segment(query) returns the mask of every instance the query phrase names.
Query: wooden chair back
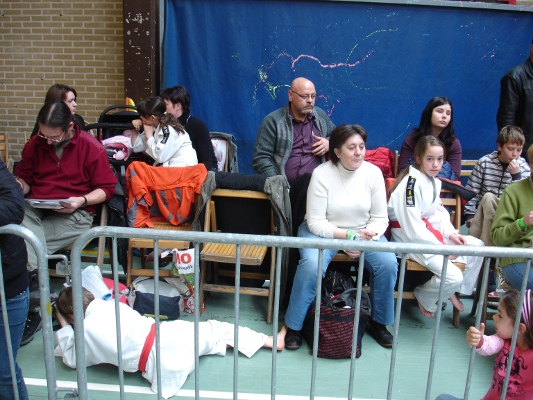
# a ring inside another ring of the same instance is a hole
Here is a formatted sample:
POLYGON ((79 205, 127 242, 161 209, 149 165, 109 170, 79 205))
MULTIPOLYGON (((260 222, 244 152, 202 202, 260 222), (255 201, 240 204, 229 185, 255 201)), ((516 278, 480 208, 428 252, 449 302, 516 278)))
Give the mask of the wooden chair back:
POLYGON ((0 153, 3 160, 7 167, 10 172, 13 172, 13 166, 14 168, 13 162, 9 157, 9 149, 7 135, 4 133, 0 133, 0 153))
MULTIPOLYGON (((247 190, 216 189, 212 195, 206 211, 204 230, 208 232, 257 234, 275 234, 274 215, 269 198, 265 193, 247 190), (255 216, 246 216, 241 214, 247 212, 249 207, 244 204, 251 204, 259 201, 263 203, 263 211, 259 211, 255 216), (239 221, 235 221, 235 215, 226 215, 228 207, 221 209, 224 202, 240 214, 239 221)), ((240 259, 241 265, 248 266, 241 269, 240 279, 260 281, 258 285, 250 286, 241 283, 240 294, 268 297, 267 324, 271 324, 272 314, 274 289, 273 284, 275 277, 275 247, 269 248, 265 246, 251 245, 241 245, 240 259), (266 256, 270 249, 270 262, 263 262, 266 256), (271 282, 266 288, 263 283, 267 280, 271 282), (266 263, 268 271, 264 268, 266 263)), ((235 286, 221 281, 225 278, 235 278, 235 272, 231 265, 236 263, 236 245, 221 243, 205 243, 200 254, 201 268, 200 305, 204 302, 205 292, 235 293, 235 286), (214 283, 208 282, 207 277, 208 262, 212 267, 214 283), (231 264, 223 268, 220 264, 231 264)))

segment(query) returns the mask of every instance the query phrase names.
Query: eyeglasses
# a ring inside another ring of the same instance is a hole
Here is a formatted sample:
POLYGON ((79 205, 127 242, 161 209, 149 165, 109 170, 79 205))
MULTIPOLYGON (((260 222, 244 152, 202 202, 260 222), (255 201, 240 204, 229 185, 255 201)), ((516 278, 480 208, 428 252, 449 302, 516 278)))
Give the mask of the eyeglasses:
POLYGON ((46 140, 49 140, 53 142, 58 143, 62 141, 66 131, 63 131, 62 134, 53 136, 46 136, 39 130, 40 131, 36 134, 40 137, 46 140))
POLYGON ((316 93, 303 95, 298 93, 291 89, 289 89, 291 92, 297 95, 302 99, 304 100, 308 100, 309 98, 314 100, 316 97, 316 93))

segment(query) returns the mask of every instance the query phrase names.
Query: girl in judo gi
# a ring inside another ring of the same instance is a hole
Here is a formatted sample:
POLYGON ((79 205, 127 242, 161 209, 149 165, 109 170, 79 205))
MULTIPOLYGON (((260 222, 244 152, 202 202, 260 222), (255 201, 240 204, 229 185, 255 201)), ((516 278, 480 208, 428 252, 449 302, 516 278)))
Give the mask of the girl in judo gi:
POLYGON ((196 151, 194 149, 189 135, 172 114, 166 112, 166 106, 162 98, 155 96, 140 102, 137 107, 141 119, 132 122, 136 129, 131 136, 131 141, 133 152, 140 152, 145 151, 150 157, 154 159, 157 165, 176 167, 192 166, 198 163, 196 151), (141 127, 142 122, 143 132, 139 132, 141 127))
MULTIPOLYGON (((440 197, 441 181, 435 178, 441 169, 445 158, 445 147, 438 138, 430 135, 420 138, 415 148, 415 163, 402 171, 391 189, 388 210, 391 227, 392 241, 416 243, 432 245, 445 244, 484 246, 482 241, 473 237, 460 235, 451 222, 449 213, 442 204, 440 197)), ((444 298, 449 298, 455 308, 463 312, 464 306, 455 294, 457 292, 464 295, 470 295, 475 287, 483 258, 472 256, 449 256, 444 291, 444 298), (461 271, 452 261, 466 263, 465 271, 461 271)), ((423 316, 430 317, 436 312, 444 256, 429 254, 409 254, 408 257, 429 269, 434 275, 429 281, 415 288, 414 293, 423 316)))
MULTIPOLYGON (((195 369, 194 339, 195 335, 194 322, 181 320, 162 322, 159 327, 160 343, 162 397, 166 399, 178 393, 188 376, 195 369)), ((122 360, 124 371, 131 372, 141 371, 144 378, 150 382, 153 391, 157 393, 157 380, 155 340, 155 322, 153 318, 143 316, 124 303, 119 303, 122 352, 122 360)), ((82 287, 82 297, 84 316, 84 334, 86 366, 90 366, 105 363, 118 365, 116 315, 114 302, 95 298, 91 292, 82 287)), ((72 303, 72 286, 60 291, 55 307, 55 312, 62 328, 56 332, 58 344, 54 354, 62 357, 64 363, 71 368, 76 368, 76 355, 74 345, 74 317, 72 303)), ((234 347, 234 325, 213 320, 199 322, 199 355, 225 355, 227 347, 234 347)), ((262 347, 273 348, 273 337, 239 326, 238 351, 248 357, 252 356, 262 347)), ((284 346, 285 327, 277 335, 277 350, 282 350, 284 346)))

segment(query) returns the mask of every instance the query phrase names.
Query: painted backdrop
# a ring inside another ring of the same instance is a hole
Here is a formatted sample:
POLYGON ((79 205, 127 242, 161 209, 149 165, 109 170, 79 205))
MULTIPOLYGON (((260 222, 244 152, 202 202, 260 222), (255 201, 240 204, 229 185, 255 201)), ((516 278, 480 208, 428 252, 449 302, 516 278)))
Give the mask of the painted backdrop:
POLYGON ((240 172, 252 173, 251 161, 257 129, 264 115, 286 104, 288 87, 295 77, 302 76, 314 81, 318 96, 316 105, 327 111, 334 124, 359 123, 369 132, 368 148, 383 146, 399 150, 405 135, 418 125, 422 110, 430 98, 439 95, 450 97, 454 107, 455 131, 463 145, 463 159, 476 159, 495 149, 496 125, 495 120, 499 97, 499 80, 505 72, 527 58, 533 34, 533 16, 531 7, 521 11, 455 7, 445 1, 439 6, 350 2, 253 0, 228 1, 220 0, 166 0, 163 52, 163 88, 180 84, 188 88, 192 98, 191 113, 205 121, 210 130, 231 133, 236 137, 240 172))

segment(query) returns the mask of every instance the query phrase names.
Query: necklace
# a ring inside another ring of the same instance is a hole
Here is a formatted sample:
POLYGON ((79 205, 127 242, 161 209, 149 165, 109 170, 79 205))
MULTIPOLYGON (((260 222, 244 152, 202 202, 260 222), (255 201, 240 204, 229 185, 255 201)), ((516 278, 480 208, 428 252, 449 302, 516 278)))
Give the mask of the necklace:
POLYGON ((347 188, 343 177, 344 173, 346 175, 350 174, 350 178, 352 177, 355 172, 356 171, 352 171, 346 170, 339 162, 338 166, 337 166, 342 185, 343 185, 345 192, 350 199, 351 197, 351 193, 353 189, 353 184, 349 191, 348 188, 347 188))

